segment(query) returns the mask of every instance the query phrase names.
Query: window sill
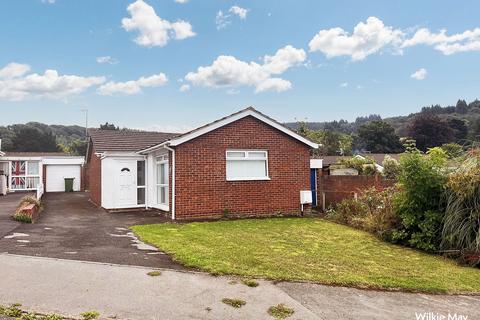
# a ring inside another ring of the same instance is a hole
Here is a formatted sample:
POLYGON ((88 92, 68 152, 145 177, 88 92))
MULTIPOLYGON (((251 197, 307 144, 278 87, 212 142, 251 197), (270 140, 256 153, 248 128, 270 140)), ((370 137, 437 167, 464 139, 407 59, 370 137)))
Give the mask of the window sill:
POLYGON ((251 178, 247 177, 245 178, 228 178, 225 180, 230 181, 267 181, 272 180, 268 177, 258 178, 251 178))

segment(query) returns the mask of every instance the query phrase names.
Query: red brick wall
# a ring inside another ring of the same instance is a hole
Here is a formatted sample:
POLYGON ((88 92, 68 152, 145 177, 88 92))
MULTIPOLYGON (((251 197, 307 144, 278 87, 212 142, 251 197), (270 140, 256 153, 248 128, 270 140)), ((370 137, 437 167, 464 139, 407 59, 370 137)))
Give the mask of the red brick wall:
POLYGON ((394 185, 395 181, 383 179, 381 176, 349 176, 323 175, 317 175, 318 203, 318 207, 322 208, 323 199, 323 195, 325 195, 325 208, 327 208, 331 205, 341 201, 346 198, 352 198, 363 190, 371 187, 375 187, 380 190, 394 185))
POLYGON ((228 210, 232 216, 255 216, 296 213, 300 212, 299 190, 309 190, 309 147, 304 144, 252 117, 246 117, 176 147, 176 219, 218 218, 222 216, 224 211, 228 210), (268 151, 269 181, 226 181, 226 149, 259 149, 268 151))
POLYGON ((46 167, 47 167, 44 163, 42 166, 42 181, 45 192, 46 192, 46 173, 47 175, 46 170, 47 172, 46 167))
POLYGON ((98 206, 101 206, 101 162, 100 158, 95 155, 95 148, 90 153, 87 165, 85 167, 86 185, 86 189, 88 189, 90 194, 90 200, 98 206))

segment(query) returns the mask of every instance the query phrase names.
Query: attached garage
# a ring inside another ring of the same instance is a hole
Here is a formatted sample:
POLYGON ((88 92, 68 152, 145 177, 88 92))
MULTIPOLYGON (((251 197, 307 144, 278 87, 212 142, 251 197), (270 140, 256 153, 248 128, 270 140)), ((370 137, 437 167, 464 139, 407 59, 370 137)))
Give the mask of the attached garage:
POLYGON ((45 192, 65 192, 65 179, 73 179, 73 191, 81 191, 82 167, 84 159, 79 157, 60 158, 47 158, 43 159, 43 163, 45 172, 45 192))
POLYGON ((0 190, 7 190, 7 192, 26 191, 34 191, 43 190, 47 192, 65 192, 65 178, 69 178, 73 179, 73 191, 81 191, 82 187, 82 173, 84 162, 84 157, 74 156, 58 152, 2 152, 0 149, 0 173, 2 184, 0 190))
POLYGON ((80 191, 81 181, 81 166, 77 165, 46 165, 46 192, 61 192, 65 191, 65 178, 73 178, 73 191, 80 191))

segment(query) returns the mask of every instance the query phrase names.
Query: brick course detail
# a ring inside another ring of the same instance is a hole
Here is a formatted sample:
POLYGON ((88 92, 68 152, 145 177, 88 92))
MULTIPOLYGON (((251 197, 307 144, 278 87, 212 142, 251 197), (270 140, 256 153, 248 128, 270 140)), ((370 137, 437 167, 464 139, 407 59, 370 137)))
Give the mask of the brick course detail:
POLYGON ((96 205, 100 207, 101 205, 101 159, 95 155, 95 149, 90 151, 88 163, 85 167, 85 175, 87 178, 85 182, 85 187, 89 190, 90 196, 90 200, 96 205))
POLYGON ((347 198, 353 198, 356 193, 360 193, 367 188, 374 187, 380 190, 393 186, 395 182, 394 180, 387 180, 378 175, 374 176, 351 176, 329 175, 325 175, 317 174, 318 207, 322 208, 323 196, 325 196, 325 203, 324 207, 327 209, 330 205, 337 203, 347 198))
POLYGON ((232 216, 266 216, 280 214, 295 214, 300 212, 300 190, 310 190, 309 181, 309 147, 295 139, 253 117, 248 116, 180 145, 175 148, 176 184, 176 219, 193 219, 220 218, 226 211, 232 216), (268 151, 268 167, 270 180, 260 181, 226 181, 226 153, 228 149, 264 150, 268 151))

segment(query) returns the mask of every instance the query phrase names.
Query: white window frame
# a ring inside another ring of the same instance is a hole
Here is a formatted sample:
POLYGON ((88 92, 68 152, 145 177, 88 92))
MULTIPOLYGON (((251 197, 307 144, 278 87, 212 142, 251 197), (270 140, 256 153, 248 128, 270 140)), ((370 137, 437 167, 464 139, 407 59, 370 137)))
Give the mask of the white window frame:
POLYGON ((225 154, 226 156, 226 162, 225 166, 226 170, 226 181, 261 181, 270 180, 269 173, 269 169, 268 152, 267 150, 247 149, 227 149, 225 154), (266 176, 258 177, 227 177, 227 167, 229 161, 258 161, 260 160, 266 161, 265 162, 266 176), (229 157, 229 152, 244 152, 245 157, 241 158, 237 157, 229 157), (257 152, 255 153, 261 152, 265 153, 265 157, 261 158, 257 157, 250 157, 249 154, 253 152, 257 152))
POLYGON ((9 184, 9 189, 13 191, 26 191, 37 190, 38 186, 41 182, 41 177, 40 173, 41 167, 41 162, 38 160, 11 160, 9 164, 9 174, 10 172, 8 184, 9 184), (25 162, 25 175, 14 175, 12 171, 12 162, 25 162), (16 188, 12 189, 12 180, 16 178, 25 179, 25 188, 16 188), (34 175, 29 175, 28 173, 30 164, 36 162, 38 166, 38 174, 34 175))
POLYGON ((147 201, 147 192, 146 185, 147 175, 146 171, 147 165, 147 161, 145 160, 137 160, 136 174, 137 182, 136 180, 137 192, 137 205, 142 206, 146 205, 147 201), (144 162, 144 168, 143 172, 144 176, 143 178, 144 182, 144 185, 138 185, 138 163, 140 162, 144 162), (138 204, 138 189, 144 189, 144 203, 140 204, 138 204))
POLYGON ((165 211, 169 211, 169 203, 170 199, 169 190, 169 163, 168 156, 164 155, 165 156, 160 156, 156 157, 155 168, 155 200, 157 207, 165 211), (167 174, 166 179, 166 183, 163 184, 159 183, 158 178, 158 171, 159 165, 163 165, 162 164, 166 165, 166 170, 167 174), (166 189, 166 193, 165 193, 168 201, 165 203, 161 203, 159 198, 158 197, 158 189, 160 188, 164 188, 166 189))

